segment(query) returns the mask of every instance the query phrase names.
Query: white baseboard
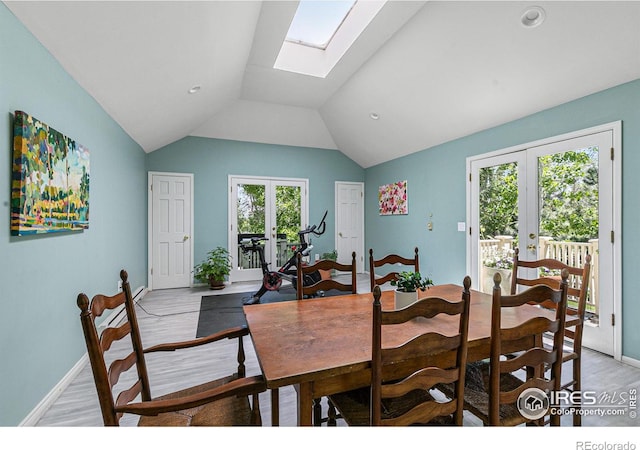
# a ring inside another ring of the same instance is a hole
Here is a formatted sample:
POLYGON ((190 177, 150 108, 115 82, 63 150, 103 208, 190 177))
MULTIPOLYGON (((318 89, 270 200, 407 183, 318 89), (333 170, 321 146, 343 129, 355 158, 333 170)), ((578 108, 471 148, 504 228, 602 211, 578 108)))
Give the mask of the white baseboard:
POLYGON ((74 366, 60 381, 39 403, 18 426, 35 426, 40 419, 54 402, 58 399, 62 392, 66 389, 82 370, 88 361, 88 356, 86 352, 74 366))
MULTIPOLYGON (((71 383, 78 375, 89 361, 87 352, 80 359, 71 369, 21 422, 18 426, 35 426, 40 419, 71 383)), ((132 293, 135 304, 146 295, 147 289, 141 286, 132 293)), ((121 311, 115 311, 102 323, 112 323, 119 315, 121 311)))
POLYGON ((622 362, 634 367, 640 368, 640 360, 639 360, 625 356, 622 356, 621 359, 622 362))

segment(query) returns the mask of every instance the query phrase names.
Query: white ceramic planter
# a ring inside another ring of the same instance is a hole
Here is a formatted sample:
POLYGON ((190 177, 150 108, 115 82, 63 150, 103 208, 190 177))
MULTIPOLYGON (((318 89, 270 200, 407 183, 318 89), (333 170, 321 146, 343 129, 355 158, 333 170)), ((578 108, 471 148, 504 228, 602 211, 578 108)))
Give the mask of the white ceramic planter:
POLYGON ((418 291, 410 292, 404 292, 395 290, 395 309, 400 309, 405 307, 417 301, 418 297, 418 291))
POLYGON ((500 273, 502 279, 501 284, 501 290, 503 295, 510 295, 511 285, 512 269, 504 269, 492 268, 484 266, 482 267, 483 285, 483 292, 491 294, 493 291, 493 277, 496 272, 500 273))

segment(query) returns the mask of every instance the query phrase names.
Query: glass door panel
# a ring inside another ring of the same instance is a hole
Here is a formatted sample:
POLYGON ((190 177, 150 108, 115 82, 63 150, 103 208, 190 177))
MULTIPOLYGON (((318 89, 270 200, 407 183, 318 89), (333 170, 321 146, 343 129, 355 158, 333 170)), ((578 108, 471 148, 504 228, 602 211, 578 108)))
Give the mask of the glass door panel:
POLYGON ((236 213, 235 217, 236 225, 235 230, 234 271, 241 271, 243 279, 259 279, 261 276, 261 265, 257 252, 251 253, 244 253, 239 246, 241 242, 252 237, 264 237, 267 228, 266 213, 266 183, 256 184, 253 182, 244 182, 239 179, 235 190, 236 194, 235 199, 236 213))
POLYGON ((483 292, 491 293, 494 285, 493 277, 496 272, 501 274, 502 281, 501 285, 503 293, 508 294, 510 290, 511 276, 514 249, 517 245, 518 239, 519 208, 518 199, 518 162, 511 162, 498 165, 481 168, 479 174, 480 187, 479 198, 480 211, 479 234, 480 256, 482 267, 480 275, 481 282, 480 286, 483 292))
MULTIPOLYGON (((538 157, 538 195, 539 213, 538 228, 537 259, 548 258, 559 260, 571 266, 580 267, 584 265, 587 253, 593 258, 597 254, 599 233, 598 155, 599 149, 595 146, 573 151, 559 152, 538 157)), ((598 320, 596 283, 591 279, 589 289, 587 303, 587 321, 597 325, 598 320)), ((579 289, 578 280, 568 280, 573 286, 579 289)), ((570 298, 569 302, 577 307, 576 299, 570 298)))
POLYGON ((514 153, 472 162, 472 180, 477 180, 472 191, 472 205, 478 205, 472 211, 473 217, 471 228, 472 247, 471 276, 477 280, 477 288, 483 292, 491 293, 493 288, 493 275, 498 272, 501 276, 501 286, 503 293, 510 293, 511 273, 514 249, 518 245, 522 215, 526 211, 524 191, 525 169, 526 161, 522 154, 514 153))
POLYGON ((298 185, 277 185, 275 189, 276 215, 276 236, 277 240, 276 251, 276 255, 277 267, 280 267, 286 263, 293 254, 295 248, 299 240, 298 233, 302 227, 301 213, 302 211, 302 187, 298 185))

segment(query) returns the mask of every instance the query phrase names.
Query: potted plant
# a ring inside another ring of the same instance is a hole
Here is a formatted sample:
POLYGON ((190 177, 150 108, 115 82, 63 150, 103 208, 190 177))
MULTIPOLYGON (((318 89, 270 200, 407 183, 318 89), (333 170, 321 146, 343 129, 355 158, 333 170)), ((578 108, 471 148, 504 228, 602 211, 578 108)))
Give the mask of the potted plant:
POLYGON ((423 278, 419 272, 404 271, 397 274, 395 279, 391 280, 390 285, 396 286, 395 297, 395 309, 401 309, 418 300, 418 289, 425 291, 433 282, 429 277, 423 278))
POLYGON ((493 276, 496 272, 500 273, 502 278, 501 289, 503 295, 510 295, 511 281, 513 266, 513 257, 514 251, 511 249, 507 249, 500 252, 493 252, 486 258, 482 261, 482 280, 483 292, 491 293, 493 289, 493 276))
MULTIPOLYGON (((337 261, 337 250, 334 249, 334 250, 330 252, 326 252, 320 255, 320 259, 323 260, 328 260, 337 261)), ((331 271, 329 270, 319 270, 321 277, 323 280, 332 278, 331 277, 331 271)))
POLYGON ((208 283, 211 289, 223 289, 225 286, 224 282, 227 275, 229 275, 231 268, 231 261, 229 252, 224 247, 216 247, 216 248, 207 253, 206 259, 202 262, 194 267, 194 278, 200 281, 208 283))

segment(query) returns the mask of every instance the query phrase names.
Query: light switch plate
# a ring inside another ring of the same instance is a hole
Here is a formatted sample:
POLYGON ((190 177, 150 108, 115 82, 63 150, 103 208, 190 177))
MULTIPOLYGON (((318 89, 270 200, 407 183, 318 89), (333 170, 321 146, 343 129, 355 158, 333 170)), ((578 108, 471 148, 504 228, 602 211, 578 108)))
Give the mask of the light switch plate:
POLYGON ((458 231, 464 232, 466 230, 466 226, 465 222, 459 222, 458 221, 457 226, 458 231))

